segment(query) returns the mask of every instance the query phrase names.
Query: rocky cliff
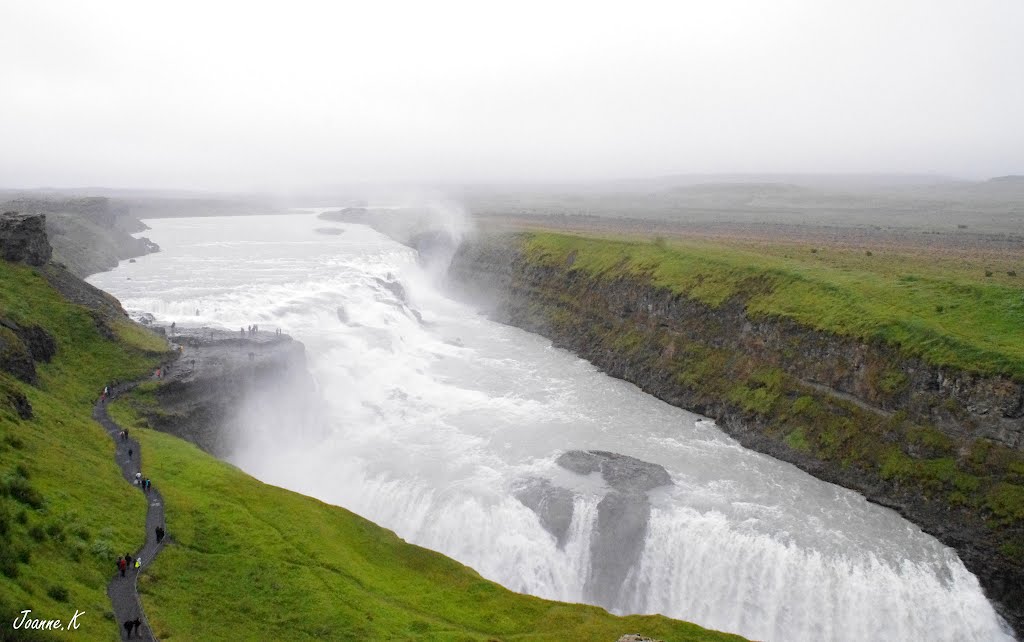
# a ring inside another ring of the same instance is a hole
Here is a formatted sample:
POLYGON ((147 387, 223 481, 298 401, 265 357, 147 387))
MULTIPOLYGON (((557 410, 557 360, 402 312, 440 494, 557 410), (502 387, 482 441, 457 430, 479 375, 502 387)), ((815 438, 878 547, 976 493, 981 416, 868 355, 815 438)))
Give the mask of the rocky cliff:
POLYGON ((52 254, 52 248, 46 235, 46 216, 37 214, 30 215, 13 212, 4 212, 0 217, 0 256, 7 261, 24 263, 35 266, 40 266, 49 261, 52 254))
POLYGON ((631 382, 669 403, 709 416, 744 445, 795 464, 818 477, 860 491, 871 500, 893 508, 957 550, 1019 634, 1024 628, 1024 395, 1024 386, 1010 377, 972 373, 931 365, 883 343, 868 343, 807 328, 787 319, 749 315, 741 295, 714 307, 672 292, 638 274, 574 271, 572 255, 559 265, 527 257, 517 236, 501 236, 461 246, 448 272, 455 292, 487 307, 493 318, 548 337, 615 376, 631 382))
POLYGON ((222 458, 229 455, 237 444, 243 425, 244 409, 263 415, 281 408, 289 409, 279 427, 285 434, 295 425, 312 423, 301 415, 319 412, 320 399, 307 369, 304 345, 286 335, 237 333, 207 328, 193 328, 171 332, 170 343, 181 347, 178 358, 164 369, 146 394, 152 394, 155 403, 138 407, 152 427, 190 441, 209 453, 222 458))
POLYGON ((34 216, 45 215, 45 229, 53 248, 53 260, 66 266, 69 271, 80 277, 112 268, 120 261, 160 250, 158 246, 146 238, 132 235, 148 228, 133 215, 128 205, 103 197, 62 198, 21 197, 0 204, 4 210, 14 210, 34 216))

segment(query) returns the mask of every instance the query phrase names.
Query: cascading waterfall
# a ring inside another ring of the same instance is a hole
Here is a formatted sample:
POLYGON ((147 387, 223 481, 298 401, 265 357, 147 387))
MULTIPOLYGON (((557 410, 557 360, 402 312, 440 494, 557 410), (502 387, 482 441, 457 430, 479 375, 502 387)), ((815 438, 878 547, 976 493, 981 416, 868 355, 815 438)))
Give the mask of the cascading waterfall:
POLYGON ((247 432, 230 460, 261 479, 349 508, 417 543, 453 557, 512 589, 559 600, 597 602, 619 613, 660 613, 763 640, 992 640, 1013 639, 955 553, 887 509, 763 455, 745 450, 700 416, 671 407, 532 335, 488 320, 440 293, 411 250, 361 225, 334 225, 343 232, 329 235, 314 231, 326 224, 307 211, 292 216, 153 220, 147 234, 165 250, 89 280, 118 297, 131 313, 151 312, 160 322, 239 328, 256 322, 267 331, 280 327, 306 345, 309 366, 329 410, 329 425, 308 427, 262 412, 243 412, 247 432), (569 451, 605 451, 622 455, 623 477, 571 467, 562 456, 569 451), (636 479, 660 479, 661 470, 672 480, 630 487, 636 479), (616 556, 629 563, 626 569, 613 564, 616 556))

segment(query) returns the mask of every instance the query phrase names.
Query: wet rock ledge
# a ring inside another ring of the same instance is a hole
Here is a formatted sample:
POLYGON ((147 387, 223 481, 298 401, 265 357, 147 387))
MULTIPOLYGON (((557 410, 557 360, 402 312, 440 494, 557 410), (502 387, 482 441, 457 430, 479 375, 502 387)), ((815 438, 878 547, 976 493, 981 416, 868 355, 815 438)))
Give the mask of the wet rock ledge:
POLYGON ((152 427, 188 440, 214 456, 225 457, 230 453, 244 428, 237 416, 243 404, 255 398, 287 398, 300 407, 308 400, 307 407, 318 406, 314 383, 307 370, 304 345, 288 336, 265 331, 253 334, 204 327, 173 330, 163 327, 171 344, 179 347, 178 358, 166 367, 153 393, 158 407, 144 407, 143 414, 152 427))

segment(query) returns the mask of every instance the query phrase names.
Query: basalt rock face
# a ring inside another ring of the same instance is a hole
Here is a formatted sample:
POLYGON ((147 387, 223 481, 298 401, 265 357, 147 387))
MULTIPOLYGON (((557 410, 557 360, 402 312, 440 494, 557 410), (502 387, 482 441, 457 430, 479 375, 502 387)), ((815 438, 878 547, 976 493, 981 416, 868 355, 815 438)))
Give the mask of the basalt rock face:
MULTIPOLYGON (((671 485, 672 479, 662 466, 612 452, 571 450, 559 456, 556 463, 564 469, 582 476, 598 475, 608 490, 597 506, 597 518, 590 539, 590 572, 583 590, 587 601, 610 608, 618 602, 618 597, 625 587, 630 572, 640 559, 647 532, 651 509, 647 492, 657 487, 671 485)), ((543 527, 555 537, 559 547, 564 549, 574 515, 575 494, 542 478, 530 478, 522 482, 514 493, 518 500, 537 514, 543 527)))
POLYGON ((25 263, 29 265, 38 266, 44 265, 51 258, 52 248, 49 242, 46 231, 46 216, 39 214, 20 214, 16 212, 5 212, 0 217, 0 257, 8 261, 25 263))
POLYGON ((873 501, 893 508, 953 548, 981 581, 988 595, 1019 634, 1024 633, 1024 524, 1020 515, 1006 507, 1024 488, 1021 452, 1024 447, 1024 385, 1008 377, 980 375, 932 365, 902 354, 895 347, 831 335, 785 319, 748 316, 743 299, 735 298, 715 308, 652 284, 641 275, 615 274, 596 275, 572 269, 573 255, 561 266, 527 258, 515 236, 503 236, 460 246, 448 274, 453 293, 483 306, 492 318, 539 334, 668 403, 709 416, 745 446, 793 463, 821 479, 857 490, 873 501))
MULTIPOLYGON (((148 239, 133 235, 148 228, 131 214, 131 208, 125 203, 102 197, 67 198, 61 197, 26 197, 0 203, 5 210, 19 211, 34 216, 45 216, 45 230, 52 245, 52 259, 65 267, 73 274, 80 277, 115 267, 119 261, 157 251, 159 247, 148 239)), ((49 253, 43 262, 51 258, 49 253)))
POLYGON ((21 326, 0 316, 0 371, 8 372, 18 379, 31 384, 37 383, 35 362, 49 362, 57 351, 54 337, 38 326, 21 326))
POLYGON ((646 536, 651 510, 647 491, 673 483, 668 473, 662 466, 619 454, 603 451, 567 451, 556 460, 559 466, 581 475, 598 473, 610 489, 598 504, 597 520, 591 539, 591 572, 583 589, 589 600, 609 608, 615 604, 631 570, 639 562, 646 536))
POLYGON ((286 405, 289 410, 283 413, 279 428, 282 435, 303 420, 302 414, 318 411, 319 405, 312 380, 307 371, 304 345, 285 335, 237 333, 206 328, 170 331, 169 338, 172 344, 183 346, 180 356, 161 373, 161 384, 153 391, 160 408, 143 412, 151 427, 188 440, 214 456, 225 457, 231 454, 249 427, 240 410, 247 408, 256 415, 272 413, 286 405))

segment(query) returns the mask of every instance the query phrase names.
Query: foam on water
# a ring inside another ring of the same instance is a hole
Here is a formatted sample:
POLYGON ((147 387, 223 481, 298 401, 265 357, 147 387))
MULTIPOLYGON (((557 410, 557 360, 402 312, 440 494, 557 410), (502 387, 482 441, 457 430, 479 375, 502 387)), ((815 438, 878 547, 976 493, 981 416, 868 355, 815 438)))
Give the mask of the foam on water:
POLYGON ((333 237, 313 232, 324 223, 310 213, 296 216, 153 220, 147 234, 164 249, 89 280, 116 295, 132 313, 150 312, 165 323, 218 325, 232 330, 255 323, 267 331, 280 327, 306 344, 310 369, 331 410, 329 426, 299 426, 250 411, 247 437, 231 460, 258 478, 352 509, 413 542, 445 553, 512 589, 559 600, 584 601, 599 503, 608 489, 598 477, 582 477, 556 466, 556 457, 567 449, 604 449, 665 466, 675 485, 650 492, 651 515, 639 562, 630 571, 612 607, 616 612, 661 613, 763 640, 989 640, 1012 639, 955 553, 892 512, 771 458, 743 449, 706 419, 662 403, 534 335, 491 322, 439 292, 412 252, 363 226, 343 225, 344 233, 333 237), (573 492, 573 513, 563 546, 513 494, 518 483, 539 477, 573 492), (399 283, 406 294, 404 301, 388 283, 399 283))

